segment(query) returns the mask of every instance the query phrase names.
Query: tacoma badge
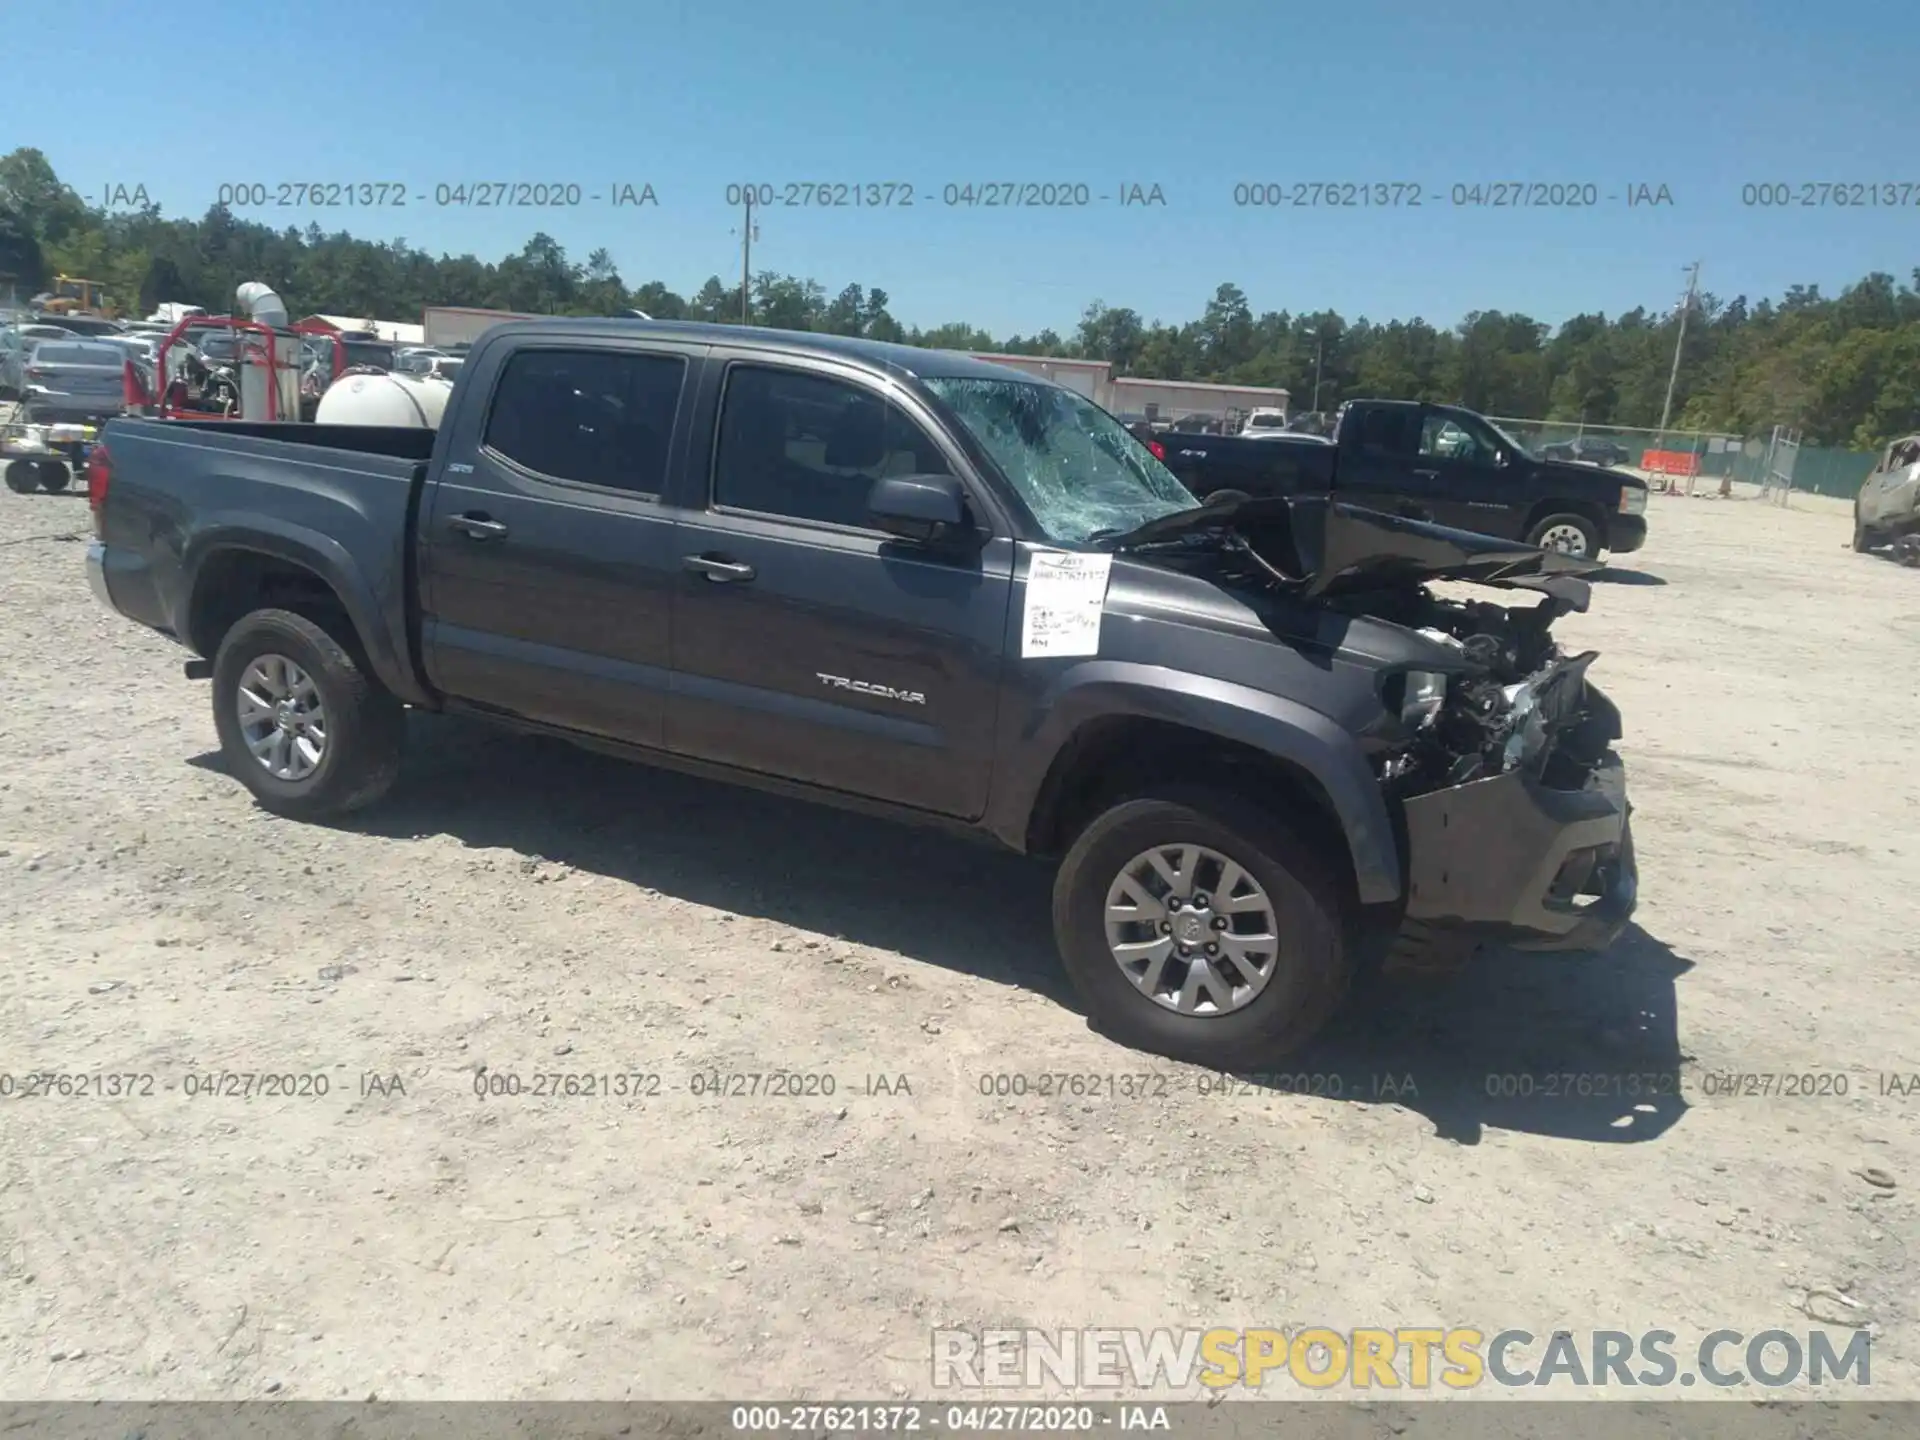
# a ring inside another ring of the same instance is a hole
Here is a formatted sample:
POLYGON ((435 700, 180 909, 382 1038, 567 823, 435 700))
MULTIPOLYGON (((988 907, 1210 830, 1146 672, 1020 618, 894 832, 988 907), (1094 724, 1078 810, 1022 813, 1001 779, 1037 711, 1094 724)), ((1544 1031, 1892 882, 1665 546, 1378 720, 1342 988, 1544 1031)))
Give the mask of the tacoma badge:
POLYGON ((899 689, 889 686, 817 672, 817 676, 824 685, 908 703, 924 705, 926 701, 925 693, 899 689))

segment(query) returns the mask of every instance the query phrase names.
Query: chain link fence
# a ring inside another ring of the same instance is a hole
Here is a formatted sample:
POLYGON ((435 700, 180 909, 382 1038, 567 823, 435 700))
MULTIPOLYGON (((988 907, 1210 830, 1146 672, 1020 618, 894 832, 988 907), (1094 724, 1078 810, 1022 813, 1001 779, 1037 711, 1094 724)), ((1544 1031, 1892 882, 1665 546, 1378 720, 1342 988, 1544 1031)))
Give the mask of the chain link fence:
POLYGON ((1536 454, 1549 458, 1590 461, 1626 470, 1645 479, 1654 490, 1680 495, 1707 495, 1787 505, 1793 495, 1816 495, 1851 500, 1878 460, 1876 453, 1804 445, 1799 432, 1782 426, 1757 437, 1711 432, 1594 425, 1520 418, 1489 417, 1536 454))

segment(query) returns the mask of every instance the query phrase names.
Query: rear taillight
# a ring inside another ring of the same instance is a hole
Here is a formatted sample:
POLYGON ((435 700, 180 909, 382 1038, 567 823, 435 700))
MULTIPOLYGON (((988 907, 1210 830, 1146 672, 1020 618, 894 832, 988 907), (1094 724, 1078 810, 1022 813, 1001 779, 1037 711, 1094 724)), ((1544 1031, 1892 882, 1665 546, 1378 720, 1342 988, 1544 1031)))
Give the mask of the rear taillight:
POLYGON ((1164 445, 1156 440, 1147 441, 1147 447, 1155 459, 1164 463, 1166 459, 1166 451, 1164 445))
POLYGON ((24 369, 26 378, 32 380, 40 380, 46 378, 47 372, 43 367, 29 365, 24 369))
POLYGON ((105 443, 97 443, 90 452, 86 469, 88 497, 95 538, 104 540, 104 508, 111 480, 111 457, 105 443))

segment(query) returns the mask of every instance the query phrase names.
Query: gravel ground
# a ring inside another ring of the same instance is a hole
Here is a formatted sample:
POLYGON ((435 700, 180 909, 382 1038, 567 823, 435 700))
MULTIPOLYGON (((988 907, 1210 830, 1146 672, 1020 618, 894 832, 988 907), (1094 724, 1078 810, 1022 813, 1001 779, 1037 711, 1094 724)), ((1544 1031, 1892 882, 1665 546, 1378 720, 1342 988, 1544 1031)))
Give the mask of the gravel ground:
POLYGON ((1408 1325, 1745 1332, 1871 1322, 1875 1395, 1920 1399, 1913 1209, 1919 1105, 1880 1077, 1920 1071, 1911 874, 1920 854, 1906 722, 1915 714, 1920 575, 1848 550, 1845 515, 1655 496, 1651 540, 1563 628, 1625 711, 1644 899, 1636 927, 1604 958, 1487 957, 1451 987, 1399 992, 1349 1019, 1294 1065, 1316 1096, 1258 1084, 1212 1093, 1203 1073, 1122 1050, 1087 1030, 1053 961, 1042 867, 964 844, 420 716, 401 783, 385 806, 336 829, 271 820, 221 768, 203 685, 180 678, 182 651, 93 604, 82 576, 83 500, 1 494, 0 1071, 134 1074, 136 1094, 0 1099, 0 1394, 8 1398, 654 1398, 926 1395, 930 1326, 1408 1325), (548 1072, 659 1076, 645 1099, 477 1097, 474 1084, 548 1072), (1846 1076, 1847 1095, 1740 1097, 1706 1092, 1719 1071, 1846 1076), (1557 1094, 1552 1076, 1676 1071, 1683 1095, 1557 1094), (318 1095, 187 1095, 188 1077, 227 1072, 294 1075, 318 1095), (703 1072, 806 1076, 801 1097, 691 1093, 703 1072), (996 1076, 1095 1076, 1096 1095, 988 1095, 996 1076))

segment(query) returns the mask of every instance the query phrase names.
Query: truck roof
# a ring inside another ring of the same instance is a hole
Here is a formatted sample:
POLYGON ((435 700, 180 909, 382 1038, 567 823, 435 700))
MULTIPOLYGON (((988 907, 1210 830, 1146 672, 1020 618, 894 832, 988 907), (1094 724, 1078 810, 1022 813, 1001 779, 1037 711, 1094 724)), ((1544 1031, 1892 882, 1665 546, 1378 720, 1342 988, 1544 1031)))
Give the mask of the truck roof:
POLYGON ((704 322, 555 317, 504 322, 487 330, 486 334, 641 335, 696 341, 739 348, 763 349, 771 353, 823 355, 858 361, 891 374, 914 378, 1013 379, 1050 386, 1053 382, 1007 366, 993 364, 959 352, 877 341, 859 337, 704 322))

